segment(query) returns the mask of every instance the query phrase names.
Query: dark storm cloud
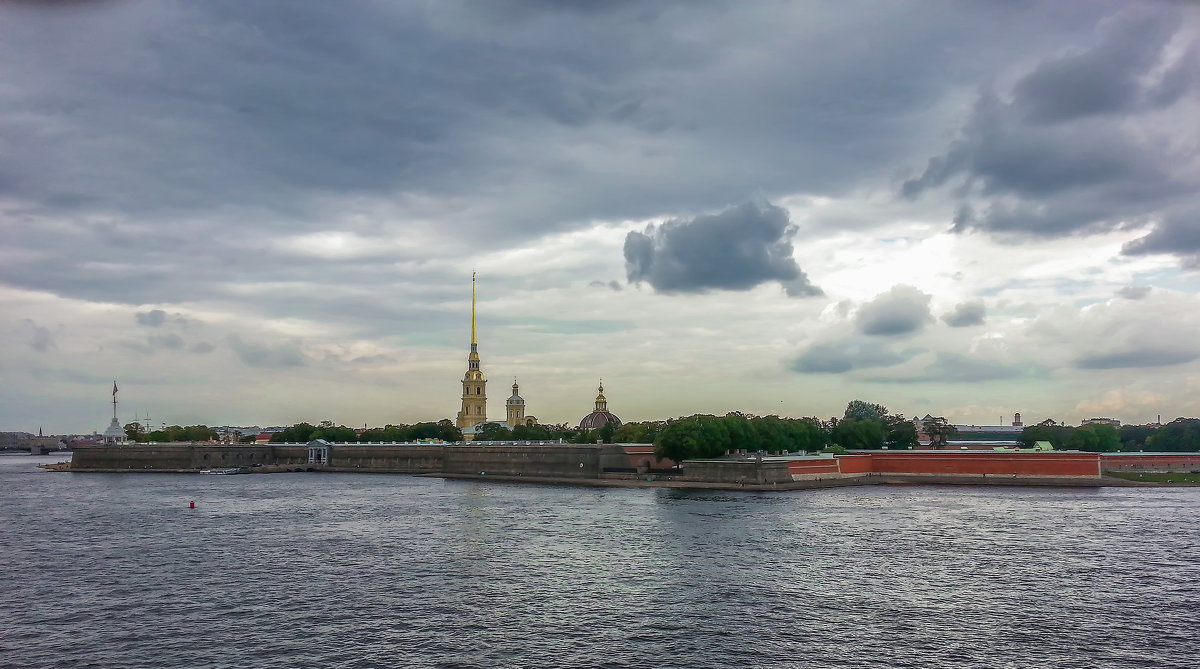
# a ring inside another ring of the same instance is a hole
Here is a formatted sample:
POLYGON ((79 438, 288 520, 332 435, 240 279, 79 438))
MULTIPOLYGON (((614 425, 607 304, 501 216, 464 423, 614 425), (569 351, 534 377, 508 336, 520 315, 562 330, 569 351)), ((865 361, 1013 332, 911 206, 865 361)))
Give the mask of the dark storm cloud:
POLYGON ((1144 82, 1147 75, 1163 58, 1163 50, 1180 26, 1183 14, 1174 8, 1162 4, 1133 9, 1104 23, 1099 42, 1094 48, 1044 61, 1017 83, 1014 89, 1014 101, 1030 122, 1047 124, 1096 115, 1124 113, 1141 107, 1157 107, 1172 104, 1184 92, 1188 75, 1188 58, 1180 60, 1154 83, 1144 82))
POLYGON ((1196 36, 1180 30, 1186 10, 1166 3, 1131 7, 1101 23, 1092 45, 1045 58, 1016 83, 1009 101, 992 91, 983 92, 947 152, 931 159, 921 174, 903 183, 901 194, 910 198, 951 183, 960 202, 952 222, 955 232, 978 230, 1023 235, 1065 235, 1139 225, 1160 218, 1164 220, 1143 246, 1133 245, 1126 253, 1147 252, 1183 253, 1173 244, 1156 245, 1153 236, 1185 236, 1171 214, 1196 205, 1198 188, 1193 172, 1183 167, 1196 161, 1189 145, 1194 139, 1195 123, 1178 120, 1186 116, 1180 101, 1195 94, 1200 75, 1196 36), (1161 110, 1170 110, 1171 116, 1151 116, 1161 110))
POLYGON ((1075 366, 1082 369, 1100 370, 1130 368, 1165 367, 1190 362, 1200 357, 1200 353, 1192 348, 1167 348, 1148 347, 1144 348, 1132 348, 1081 357, 1075 361, 1075 366))
MULTIPOLYGON (((925 141, 944 132, 929 112, 932 104, 1008 72, 1015 55, 1051 63, 1090 35, 1095 23, 1124 5, 1100 2, 1063 9, 1056 3, 641 3, 461 3, 449 0, 433 3, 283 3, 279 2, 115 3, 52 12, 0 4, 0 73, 0 248, 18 251, 0 266, 0 283, 79 299, 135 305, 233 298, 252 309, 299 317, 314 313, 301 299, 280 303, 234 290, 246 284, 303 282, 387 288, 394 264, 428 262, 429 270, 485 238, 490 249, 530 244, 547 233, 606 221, 662 217, 677 212, 714 211, 757 192, 773 197, 801 192, 836 197, 889 180, 898 167, 923 161, 925 141), (367 257, 336 262, 298 257, 268 243, 333 227, 375 239, 420 239, 418 250, 390 252, 382 246, 367 257)), ((322 317, 340 320, 364 312, 363 300, 326 298, 322 317)), ((1135 107, 1146 109, 1173 99, 1165 76, 1135 107)), ((1137 142, 1120 132, 1105 155, 1137 142)), ((797 273, 792 294, 816 291, 797 273)), ((1190 77, 1174 76, 1183 96, 1190 77)), ((1009 114, 1022 121, 1031 106, 1009 114)), ((1155 175, 1152 164, 1132 171, 1155 175)))
POLYGON ((848 372, 852 370, 894 366, 903 363, 921 352, 917 349, 896 351, 875 341, 846 341, 842 340, 815 344, 790 363, 791 370, 799 373, 818 374, 824 373, 833 374, 848 372))
POLYGON ((702 215, 690 220, 671 220, 658 225, 651 224, 642 232, 632 231, 627 234, 624 251, 628 281, 635 283, 646 282, 662 293, 700 293, 715 289, 747 290, 765 282, 778 281, 790 297, 821 296, 823 291, 810 283, 792 256, 793 248, 790 239, 795 232, 786 211, 779 207, 749 203, 712 215, 702 215))
POLYGON ((897 285, 887 292, 879 295, 859 308, 856 317, 856 325, 862 334, 873 336, 893 336, 910 334, 922 329, 934 319, 928 306, 932 297, 911 286, 897 285))
POLYGON ((786 3, 603 3, 568 12, 557 3, 465 3, 447 2, 358 4, 333 9, 323 4, 221 2, 160 4, 121 3, 82 13, 8 10, 0 58, 6 68, 0 127, 7 137, 4 193, 39 213, 98 212, 169 220, 197 210, 236 217, 252 208, 257 227, 316 227, 321 221, 318 204, 332 195, 406 196, 419 213, 453 217, 459 226, 485 226, 492 238, 520 237, 599 218, 649 217, 672 211, 713 209, 753 192, 846 191, 863 173, 888 174, 887 158, 902 155, 911 143, 901 120, 924 109, 950 82, 975 81, 995 65, 953 55, 991 53, 1011 41, 993 29, 996 20, 1039 26, 1024 39, 1027 49, 1053 47, 1108 8, 1079 8, 1070 15, 1037 7, 937 7, 923 3, 852 3, 802 8, 786 3), (472 200, 496 192, 487 216, 466 215, 472 200))
POLYGON ((1141 300, 1148 296, 1152 289, 1150 286, 1127 286, 1120 289, 1115 293, 1120 297, 1130 300, 1141 300))
POLYGON ((243 341, 239 335, 230 335, 227 340, 240 360, 248 366, 266 368, 281 368, 303 366, 307 365, 307 359, 295 342, 287 342, 275 344, 262 344, 243 341))
POLYGON ((953 311, 943 315, 942 320, 948 325, 952 327, 965 327, 979 325, 983 325, 986 314, 986 307, 982 300, 974 300, 957 304, 953 311))
POLYGON ((1187 265, 1193 267, 1200 266, 1200 208, 1183 212, 1173 216, 1168 216, 1154 227, 1149 234, 1125 245, 1122 249, 1123 255, 1173 254, 1182 257, 1187 265))
POLYGON ((166 315, 165 311, 159 309, 155 309, 147 312, 141 312, 135 313, 135 319, 138 324, 156 328, 166 322, 166 315))

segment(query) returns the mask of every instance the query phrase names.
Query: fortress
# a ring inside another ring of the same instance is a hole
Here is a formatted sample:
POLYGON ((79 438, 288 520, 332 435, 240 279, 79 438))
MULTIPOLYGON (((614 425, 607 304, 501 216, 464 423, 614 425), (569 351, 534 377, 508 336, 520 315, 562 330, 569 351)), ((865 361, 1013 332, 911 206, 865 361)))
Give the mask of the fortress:
MULTIPOLYGON (((485 426, 503 424, 510 428, 536 425, 536 418, 525 414, 525 402, 514 379, 504 422, 488 421, 486 383, 479 356, 475 278, 472 274, 471 342, 456 425, 464 433, 464 443, 330 443, 321 440, 290 444, 113 443, 75 448, 69 472, 160 472, 191 473, 233 469, 239 473, 316 471, 424 474, 454 478, 486 478, 521 481, 564 482, 592 485, 662 485, 682 487, 784 489, 889 483, 942 483, 1094 486, 1120 483, 1105 477, 1106 472, 1179 472, 1200 469, 1200 454, 1162 453, 1025 452, 916 450, 910 451, 864 451, 841 454, 743 455, 678 463, 656 457, 654 444, 573 444, 521 441, 483 442, 474 440, 485 426)), ((622 423, 608 408, 602 381, 592 411, 580 420, 580 428, 597 429, 622 423)), ((117 385, 114 381, 112 429, 120 430, 116 415, 117 385)), ((1019 413, 1012 427, 1019 429, 1019 413)))

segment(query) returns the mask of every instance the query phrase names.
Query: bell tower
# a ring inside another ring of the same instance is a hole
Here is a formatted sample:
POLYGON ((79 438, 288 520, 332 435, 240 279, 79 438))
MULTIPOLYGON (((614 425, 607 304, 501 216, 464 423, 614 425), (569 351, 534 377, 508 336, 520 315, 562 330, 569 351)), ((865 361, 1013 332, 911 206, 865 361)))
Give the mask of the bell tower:
POLYGON ((507 418, 507 422, 510 427, 514 427, 525 424, 525 403, 523 398, 519 394, 519 387, 515 379, 511 389, 513 393, 506 402, 507 418))
POLYGON ((463 391, 461 408, 457 415, 456 426, 460 429, 467 428, 486 421, 486 380, 480 368, 480 360, 477 341, 475 273, 473 271, 472 278, 471 346, 468 361, 468 367, 462 382, 463 391))

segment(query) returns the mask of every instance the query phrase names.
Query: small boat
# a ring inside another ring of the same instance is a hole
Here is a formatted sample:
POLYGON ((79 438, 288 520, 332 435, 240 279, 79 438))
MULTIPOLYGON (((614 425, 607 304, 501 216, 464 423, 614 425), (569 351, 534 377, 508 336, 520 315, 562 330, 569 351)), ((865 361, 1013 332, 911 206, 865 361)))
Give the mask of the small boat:
POLYGON ((201 474, 226 475, 239 474, 247 474, 251 473, 251 467, 237 467, 235 468, 228 468, 206 469, 200 471, 201 474))

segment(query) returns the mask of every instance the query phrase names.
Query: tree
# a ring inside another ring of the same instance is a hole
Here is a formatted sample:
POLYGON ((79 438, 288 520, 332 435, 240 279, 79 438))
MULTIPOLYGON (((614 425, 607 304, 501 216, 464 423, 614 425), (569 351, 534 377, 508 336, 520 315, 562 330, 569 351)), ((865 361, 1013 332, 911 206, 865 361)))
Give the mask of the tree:
POLYGON ((770 452, 787 450, 790 442, 788 428, 783 419, 772 415, 768 416, 755 418, 751 423, 754 432, 753 437, 753 443, 755 447, 747 450, 762 450, 770 452))
POLYGON ((270 440, 271 443, 305 443, 311 441, 311 437, 317 428, 310 424, 303 422, 294 425, 279 432, 273 434, 270 440))
POLYGON ((1124 425, 1119 428, 1119 438, 1121 442, 1121 450, 1130 451, 1146 450, 1149 441, 1159 429, 1160 426, 1154 425, 1124 425))
POLYGON ((132 422, 124 425, 123 428, 128 439, 132 441, 144 441, 144 431, 142 425, 137 422, 132 422))
POLYGON ((1113 425, 1092 423, 1083 425, 1073 430, 1066 444, 1067 449, 1074 450, 1097 452, 1109 452, 1119 450, 1120 444, 1119 433, 1113 425))
POLYGON ((828 441, 829 435, 817 418, 786 419, 785 423, 789 430, 790 444, 786 450, 790 452, 795 451, 814 452, 823 449, 828 441))
POLYGON ((885 441, 889 449, 911 449, 919 446, 918 433, 913 422, 907 419, 901 414, 884 416, 884 422, 886 429, 885 441))
POLYGON ((1161 427, 1149 441, 1150 447, 1157 451, 1186 452, 1200 451, 1200 419, 1180 417, 1161 427))
POLYGON ((475 436, 475 441, 511 441, 514 437, 506 425, 499 423, 486 423, 483 427, 475 436))
POLYGON ((870 403, 857 399, 848 403, 844 415, 844 419, 869 420, 878 420, 888 414, 888 409, 882 405, 870 403))
POLYGON ((344 426, 334 426, 330 421, 323 421, 321 425, 310 436, 310 440, 315 439, 321 439, 330 442, 354 442, 359 439, 354 429, 344 426))
POLYGON ((957 429, 943 417, 930 417, 922 422, 922 426, 924 431, 929 437, 931 441, 930 445, 934 447, 943 447, 947 445, 950 438, 957 434, 957 429))
POLYGON ((831 433, 831 438, 834 443, 846 449, 880 449, 885 445, 886 429, 882 421, 871 419, 859 419, 847 418, 840 421, 831 433))
POLYGON ((659 434, 655 444, 655 456, 659 459, 669 459, 677 463, 700 457, 701 445, 704 439, 703 428, 698 420, 693 417, 676 420, 669 423, 659 434))
POLYGON ((1053 448, 1061 450, 1067 448, 1067 443, 1071 435, 1071 428, 1065 426, 1043 422, 1037 425, 1025 427, 1018 438, 1024 448, 1031 448, 1039 441, 1049 441, 1053 448))
POLYGON ((729 448, 733 450, 755 450, 758 443, 756 432, 750 420, 743 414, 739 412, 730 412, 722 419, 729 438, 729 448))
POLYGON ((614 443, 654 443, 665 422, 659 421, 647 421, 645 422, 637 422, 623 423, 612 436, 614 443))

